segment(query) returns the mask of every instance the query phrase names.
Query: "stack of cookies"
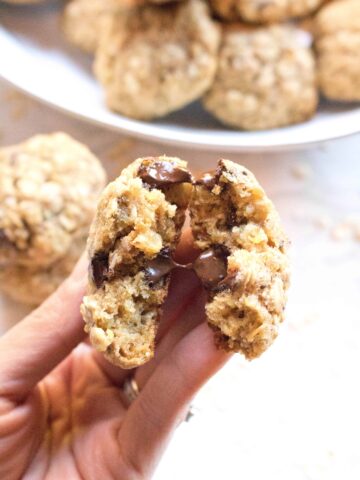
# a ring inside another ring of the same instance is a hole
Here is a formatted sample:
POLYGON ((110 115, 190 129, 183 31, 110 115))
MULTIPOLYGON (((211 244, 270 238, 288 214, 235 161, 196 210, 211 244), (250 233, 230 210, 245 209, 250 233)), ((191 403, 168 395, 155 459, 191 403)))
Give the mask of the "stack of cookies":
POLYGON ((114 111, 135 119, 151 120, 173 112, 201 98, 204 107, 224 124, 238 129, 255 130, 275 128, 305 121, 315 114, 318 103, 318 87, 328 99, 344 101, 360 101, 360 56, 358 47, 360 32, 360 2, 355 0, 260 0, 70 0, 65 9, 63 23, 64 31, 70 42, 86 51, 95 54, 94 72, 104 88, 107 104, 114 111))
POLYGON ((38 135, 20 144, 0 149, 0 289, 16 300, 33 305, 39 304, 58 287, 61 282, 68 276, 85 247, 88 230, 94 214, 98 197, 105 183, 105 172, 96 157, 84 146, 63 133, 57 133, 48 135, 38 135))

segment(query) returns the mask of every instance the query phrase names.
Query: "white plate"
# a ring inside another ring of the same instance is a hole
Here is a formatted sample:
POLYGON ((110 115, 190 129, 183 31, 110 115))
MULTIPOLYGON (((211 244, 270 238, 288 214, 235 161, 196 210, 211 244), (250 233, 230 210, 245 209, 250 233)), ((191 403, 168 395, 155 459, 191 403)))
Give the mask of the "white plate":
POLYGON ((315 119, 301 125, 261 132, 243 132, 226 129, 209 115, 196 103, 159 121, 148 123, 132 120, 109 111, 104 104, 102 91, 91 73, 91 59, 67 45, 62 36, 59 25, 61 3, 23 7, 0 5, 0 75, 15 86, 27 93, 59 109, 92 122, 139 137, 161 142, 201 148, 210 148, 234 151, 244 151, 300 147, 349 135, 360 131, 360 106, 323 103, 315 119))

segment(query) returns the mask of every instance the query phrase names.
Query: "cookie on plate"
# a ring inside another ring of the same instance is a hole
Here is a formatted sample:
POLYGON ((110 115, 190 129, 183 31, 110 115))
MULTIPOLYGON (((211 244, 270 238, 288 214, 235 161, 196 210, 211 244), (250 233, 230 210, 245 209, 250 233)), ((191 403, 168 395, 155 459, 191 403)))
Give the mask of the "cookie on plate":
POLYGON ((95 73, 105 90, 107 104, 111 109, 127 116, 139 119, 150 119, 163 116, 186 105, 201 96, 209 87, 213 80, 216 68, 220 33, 218 26, 212 19, 207 4, 202 0, 189 0, 158 6, 150 5, 128 10, 126 14, 117 14, 109 21, 100 42, 95 61, 95 73))
POLYGON ((316 81, 315 62, 309 45, 310 41, 307 33, 290 26, 280 25, 257 28, 236 24, 225 27, 222 44, 220 49, 218 70, 214 82, 204 97, 203 104, 205 108, 226 125, 245 130, 260 130, 285 126, 305 121, 314 115, 318 101, 316 81))
POLYGON ((74 240, 65 256, 55 262, 49 266, 44 268, 26 267, 17 265, 4 267, 0 267, 0 290, 14 300, 32 306, 38 306, 50 295, 54 292, 71 272, 86 246, 86 237, 83 236, 74 240))
POLYGON ((208 300, 206 311, 209 325, 214 331, 217 345, 227 351, 242 352, 248 360, 260 356, 272 343, 278 334, 279 326, 283 320, 287 289, 289 282, 289 263, 287 254, 288 240, 281 226, 279 218, 274 206, 251 172, 244 167, 227 160, 221 160, 215 173, 203 176, 195 185, 190 206, 191 224, 195 245, 203 251, 194 264, 194 268, 208 292, 208 300))
POLYGON ((167 293, 169 281, 169 274, 173 266, 171 254, 175 249, 178 242, 192 188, 192 178, 186 167, 186 163, 178 158, 162 157, 140 158, 128 166, 115 181, 109 184, 102 194, 90 233, 88 247, 90 261, 89 284, 81 309, 92 344, 105 355, 109 361, 124 368, 136 367, 148 361, 154 355, 154 341, 162 305, 167 293))
POLYGON ((105 173, 98 160, 87 148, 64 133, 55 133, 47 135, 37 135, 20 144, 0 149, 0 268, 15 265, 36 268, 45 268, 64 257, 69 250, 74 240, 86 234, 95 210, 98 196, 104 185, 105 173))
POLYGON ((120 11, 124 8, 122 0, 72 0, 66 4, 64 11, 62 24, 64 33, 70 43, 83 50, 89 53, 94 53, 97 47, 102 30, 107 19, 112 16, 115 12, 120 11))
POLYGON ((274 23, 283 21, 292 18, 305 16, 315 11, 325 0, 235 0, 210 0, 210 3, 215 13, 221 18, 231 21, 243 20, 256 23, 274 23))
POLYGON ((360 101, 360 2, 356 0, 343 0, 329 3, 316 15, 315 22, 316 50, 317 54, 319 83, 321 91, 327 98, 340 101, 360 101))

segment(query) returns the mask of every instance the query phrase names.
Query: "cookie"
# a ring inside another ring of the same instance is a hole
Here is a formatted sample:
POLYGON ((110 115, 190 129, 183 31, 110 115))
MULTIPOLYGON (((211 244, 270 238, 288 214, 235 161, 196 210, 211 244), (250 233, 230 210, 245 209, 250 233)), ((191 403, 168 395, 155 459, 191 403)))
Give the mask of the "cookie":
POLYGON ((18 145, 2 148, 0 152, 0 268, 23 266, 39 269, 48 267, 65 256, 75 239, 86 234, 95 211, 98 196, 104 185, 105 173, 96 157, 83 145, 62 132, 48 135, 38 135, 18 145))
POLYGON ((150 119, 163 116, 188 104, 202 95, 210 86, 213 80, 217 63, 217 56, 220 34, 217 24, 211 19, 208 6, 203 0, 189 0, 158 6, 145 6, 128 10, 126 14, 117 14, 110 19, 102 37, 96 55, 94 70, 98 79, 105 89, 107 104, 111 109, 127 116, 139 119, 150 119))
POLYGON ((190 204, 191 224, 195 244, 202 252, 194 264, 194 268, 208 292, 208 300, 206 311, 209 326, 214 330, 216 343, 220 348, 233 352, 242 352, 248 360, 258 357, 271 345, 277 335, 279 326, 283 320, 287 289, 289 282, 289 265, 287 253, 288 240, 280 224, 279 217, 273 205, 251 172, 244 167, 227 160, 221 160, 215 173, 206 175, 196 183, 190 204))
POLYGON ((14 300, 34 307, 39 305, 50 295, 54 292, 71 272, 86 246, 86 237, 82 237, 73 241, 68 252, 66 252, 65 256, 48 267, 41 269, 34 267, 14 266, 0 267, 0 290, 14 300))
POLYGON ((323 4, 325 0, 266 0, 264 3, 264 0, 209 0, 214 11, 220 18, 232 21, 244 20, 249 22, 260 23, 273 23, 280 22, 292 18, 305 16, 313 12, 323 4))
POLYGON ((316 50, 317 54, 318 74, 320 88, 323 95, 330 99, 349 102, 354 101, 360 101, 360 2, 356 0, 332 1, 318 13, 315 19, 316 50))
POLYGON ((66 4, 63 15, 62 27, 65 35, 68 41, 75 46, 89 53, 95 53, 102 30, 107 19, 116 12, 123 9, 121 0, 72 0, 66 4))
POLYGON ((124 368, 132 368, 143 364, 153 356, 155 336, 163 303, 167 293, 169 281, 169 274, 173 266, 171 254, 175 249, 178 242, 192 188, 190 175, 186 168, 186 162, 172 157, 140 158, 128 166, 115 181, 109 184, 102 194, 90 233, 88 244, 90 267, 88 292, 83 301, 81 310, 92 344, 111 362, 124 368))
POLYGON ((316 81, 315 61, 308 43, 308 34, 293 27, 282 25, 254 28, 236 24, 225 27, 220 53, 219 65, 214 82, 202 100, 204 107, 224 124, 244 130, 260 130, 285 126, 305 121, 313 116, 317 108, 318 100, 316 81))

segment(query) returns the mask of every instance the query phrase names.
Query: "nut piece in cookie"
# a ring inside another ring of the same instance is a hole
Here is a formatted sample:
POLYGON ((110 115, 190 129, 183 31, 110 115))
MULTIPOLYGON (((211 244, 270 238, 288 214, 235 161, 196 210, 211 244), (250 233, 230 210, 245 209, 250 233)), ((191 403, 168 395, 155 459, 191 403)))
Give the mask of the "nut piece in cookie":
POLYGON ((325 6, 316 16, 314 29, 316 38, 316 46, 319 82, 321 91, 327 98, 340 101, 360 101, 360 2, 356 0, 334 1, 325 6))
POLYGON ((48 267, 65 256, 69 250, 74 240, 86 235, 94 214, 98 196, 105 183, 105 172, 96 157, 83 145, 62 132, 46 135, 37 135, 20 144, 0 149, 0 268, 19 266, 39 269, 48 267))
POLYGON ((214 83, 203 99, 204 107, 226 125, 247 130, 260 130, 285 126, 305 121, 314 115, 318 101, 316 82, 315 62, 310 48, 307 43, 307 33, 292 27, 279 25, 260 28, 254 28, 241 25, 230 25, 225 27, 218 68, 214 83))
POLYGON ((170 272, 174 265, 171 256, 178 242, 192 188, 192 178, 186 167, 186 162, 179 159, 164 156, 138 159, 126 168, 116 180, 108 185, 101 197, 89 237, 88 246, 90 261, 89 283, 87 295, 84 299, 81 309, 92 344, 111 362, 124 368, 133 368, 150 360, 154 354, 154 343, 162 305, 167 294, 170 272))
POLYGON ((195 185, 190 206, 191 224, 196 246, 203 251, 194 264, 194 268, 209 294, 206 310, 209 325, 214 331, 217 345, 227 351, 242 352, 249 360, 258 357, 270 346, 276 337, 283 317, 289 280, 289 266, 287 254, 288 240, 282 229, 278 215, 273 205, 251 172, 245 168, 228 160, 221 160, 215 173, 200 180, 195 185))
POLYGON ((102 36, 95 60, 95 73, 105 90, 108 107, 113 110, 133 118, 142 119, 150 119, 163 116, 188 104, 202 95, 210 86, 213 80, 217 63, 217 55, 220 38, 219 28, 210 16, 209 9, 204 0, 188 0, 184 2, 170 3, 162 6, 150 5, 128 10, 126 14, 120 13, 111 18, 102 36))
POLYGON ((210 0, 210 3, 215 13, 221 18, 231 21, 244 20, 248 22, 261 23, 274 23, 283 21, 292 18, 305 16, 313 12, 323 4, 325 0, 235 0, 210 0))

